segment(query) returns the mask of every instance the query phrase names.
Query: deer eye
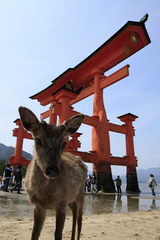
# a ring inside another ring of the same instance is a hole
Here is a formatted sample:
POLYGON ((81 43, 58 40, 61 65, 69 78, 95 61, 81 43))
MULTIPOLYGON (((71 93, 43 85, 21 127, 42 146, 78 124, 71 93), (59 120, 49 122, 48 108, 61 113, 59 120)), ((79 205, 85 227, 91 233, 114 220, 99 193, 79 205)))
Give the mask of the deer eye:
POLYGON ((64 149, 67 143, 65 141, 62 146, 62 149, 64 149))
POLYGON ((35 138, 35 143, 40 146, 41 146, 41 140, 39 138, 35 138))

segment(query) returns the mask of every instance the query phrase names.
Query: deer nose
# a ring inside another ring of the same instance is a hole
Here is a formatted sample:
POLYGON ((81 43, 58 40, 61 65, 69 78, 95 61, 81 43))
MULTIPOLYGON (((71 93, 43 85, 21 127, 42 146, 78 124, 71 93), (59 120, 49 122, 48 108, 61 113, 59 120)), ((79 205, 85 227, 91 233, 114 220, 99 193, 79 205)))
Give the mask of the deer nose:
POLYGON ((46 175, 50 178, 54 178, 58 176, 59 174, 59 168, 55 167, 51 168, 52 167, 48 167, 46 171, 46 175))

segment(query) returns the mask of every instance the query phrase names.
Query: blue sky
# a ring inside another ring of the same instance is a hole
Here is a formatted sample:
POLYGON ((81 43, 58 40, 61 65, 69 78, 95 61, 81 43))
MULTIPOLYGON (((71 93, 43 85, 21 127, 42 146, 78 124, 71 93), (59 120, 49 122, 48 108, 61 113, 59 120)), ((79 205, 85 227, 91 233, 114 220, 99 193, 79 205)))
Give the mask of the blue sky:
MULTIPOLYGON (((123 1, 115 0, 111 1, 103 0, 61 0, 57 1, 53 0, 26 0, 6 0, 4 1, 0 0, 0 84, 1 88, 0 101, 1 118, 0 119, 0 142, 8 146, 15 146, 16 142, 16 138, 12 137, 12 130, 16 127, 13 121, 19 117, 17 109, 21 105, 32 109, 39 117, 41 112, 48 110, 49 106, 43 107, 36 101, 28 98, 51 84, 51 81, 63 72, 70 67, 74 67, 94 51, 116 32, 128 21, 138 21, 148 12, 149 18, 145 25, 151 39, 151 43, 146 47, 110 70, 106 75, 110 74, 127 64, 130 64, 130 76, 109 87, 104 90, 104 101, 108 119, 114 123, 121 124, 117 117, 126 113, 130 112, 140 117, 133 123, 136 130, 136 135, 134 139, 135 145, 135 155, 137 156, 139 168, 160 167, 160 128, 159 124, 160 114, 160 49, 159 45, 160 41, 160 1, 156 0, 152 1, 148 0, 123 1)), ((119 156, 125 155, 125 139, 123 135, 110 133, 111 145, 111 151, 112 155, 119 156)), ((79 131, 84 134, 81 138, 82 146, 81 150, 86 151, 91 150, 91 128, 83 124, 79 131)), ((75 110, 91 116, 93 109, 93 95, 84 101, 75 105, 75 110)), ((24 150, 32 153, 33 146, 33 142, 29 140, 24 140, 24 150)), ((120 174, 124 172, 126 168, 114 167, 113 174, 120 174)))

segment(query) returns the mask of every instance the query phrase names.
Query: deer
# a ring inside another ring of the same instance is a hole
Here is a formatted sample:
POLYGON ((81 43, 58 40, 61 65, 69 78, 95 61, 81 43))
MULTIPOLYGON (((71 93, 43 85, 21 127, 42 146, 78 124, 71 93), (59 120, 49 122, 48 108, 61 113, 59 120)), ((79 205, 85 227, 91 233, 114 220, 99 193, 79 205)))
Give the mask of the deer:
POLYGON ((82 114, 75 115, 63 123, 58 126, 46 123, 43 119, 40 121, 32 111, 25 107, 18 107, 21 122, 25 130, 29 131, 32 135, 34 140, 34 150, 33 157, 27 169, 27 172, 25 178, 25 189, 27 193, 29 202, 34 205, 33 214, 34 223, 32 231, 31 240, 38 240, 43 227, 46 216, 47 209, 55 209, 56 220, 54 238, 56 240, 61 240, 66 214, 67 205, 72 210, 72 229, 71 240, 75 240, 76 228, 77 226, 77 240, 80 239, 82 225, 82 221, 85 185, 87 174, 87 167, 80 157, 64 151, 67 137, 75 133, 83 122, 85 116, 82 114))

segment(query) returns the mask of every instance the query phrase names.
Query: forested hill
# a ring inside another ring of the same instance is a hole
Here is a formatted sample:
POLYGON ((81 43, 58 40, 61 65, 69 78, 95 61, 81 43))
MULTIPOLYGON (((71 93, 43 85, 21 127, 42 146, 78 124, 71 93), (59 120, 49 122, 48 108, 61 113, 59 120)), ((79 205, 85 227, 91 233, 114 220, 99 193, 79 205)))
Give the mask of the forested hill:
MULTIPOLYGON (((158 168, 141 169, 137 168, 137 171, 138 181, 142 183, 146 183, 149 178, 150 178, 150 174, 153 174, 154 175, 157 182, 160 183, 160 167, 156 167, 158 168)), ((126 182, 126 177, 125 175, 121 175, 122 182, 126 182)), ((113 176, 113 179, 117 178, 115 177, 117 176, 113 176)))
POLYGON ((139 182, 145 182, 150 178, 150 174, 153 174, 155 177, 156 181, 160 183, 160 167, 157 167, 157 168, 141 169, 137 169, 138 179, 139 182))
MULTIPOLYGON (((14 147, 8 146, 5 145, 0 143, 0 160, 6 160, 7 163, 8 161, 10 156, 13 155, 14 155, 15 149, 14 147)), ((26 158, 27 160, 31 160, 32 159, 32 155, 24 151, 22 152, 22 156, 26 158)))
MULTIPOLYGON (((156 181, 160 183, 160 167, 156 167, 158 168, 141 169, 137 168, 138 181, 141 182, 146 182, 148 178, 149 180, 149 175, 152 173, 155 177, 156 181)), ((0 143, 0 160, 6 160, 6 164, 7 163, 10 156, 13 155, 14 155, 15 149, 14 147, 7 146, 3 144, 0 143)), ((22 154, 27 160, 31 160, 32 159, 32 155, 31 154, 24 151, 23 150, 22 154)), ((121 176, 123 175, 120 176, 123 182, 127 181, 126 180, 126 176, 125 175, 121 176)), ((91 170, 88 174, 89 174, 93 175, 92 174, 91 170)), ((113 179, 117 178, 115 177, 117 176, 113 176, 113 179)))

